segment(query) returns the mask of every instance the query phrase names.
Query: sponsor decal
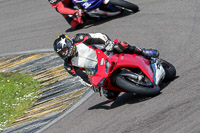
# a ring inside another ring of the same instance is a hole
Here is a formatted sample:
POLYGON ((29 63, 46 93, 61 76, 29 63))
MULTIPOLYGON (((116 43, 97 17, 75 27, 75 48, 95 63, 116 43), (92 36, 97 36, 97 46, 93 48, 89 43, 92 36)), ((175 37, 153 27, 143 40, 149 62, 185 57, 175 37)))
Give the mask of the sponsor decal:
POLYGON ((82 5, 85 7, 86 10, 91 4, 87 2, 86 2, 82 5))

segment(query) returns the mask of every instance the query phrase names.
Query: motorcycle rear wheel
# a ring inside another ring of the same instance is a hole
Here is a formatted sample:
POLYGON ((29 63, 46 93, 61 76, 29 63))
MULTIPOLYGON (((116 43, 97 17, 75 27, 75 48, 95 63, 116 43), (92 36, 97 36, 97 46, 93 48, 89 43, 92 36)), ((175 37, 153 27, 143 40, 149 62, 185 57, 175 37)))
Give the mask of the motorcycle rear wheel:
POLYGON ((134 12, 135 12, 139 11, 139 7, 136 5, 132 3, 122 0, 110 0, 108 4, 114 5, 126 8, 132 10, 134 12))

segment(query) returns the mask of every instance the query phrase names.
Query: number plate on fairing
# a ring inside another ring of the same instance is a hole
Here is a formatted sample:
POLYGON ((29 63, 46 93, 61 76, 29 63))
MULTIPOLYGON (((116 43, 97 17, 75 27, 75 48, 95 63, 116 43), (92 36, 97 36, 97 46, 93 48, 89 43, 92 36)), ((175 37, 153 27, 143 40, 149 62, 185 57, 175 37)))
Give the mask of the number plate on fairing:
POLYGON ((155 84, 158 85, 161 80, 164 79, 165 75, 165 71, 161 63, 160 64, 160 60, 158 59, 152 58, 154 59, 151 59, 150 63, 151 61, 151 65, 150 65, 154 75, 154 79, 153 79, 155 84))

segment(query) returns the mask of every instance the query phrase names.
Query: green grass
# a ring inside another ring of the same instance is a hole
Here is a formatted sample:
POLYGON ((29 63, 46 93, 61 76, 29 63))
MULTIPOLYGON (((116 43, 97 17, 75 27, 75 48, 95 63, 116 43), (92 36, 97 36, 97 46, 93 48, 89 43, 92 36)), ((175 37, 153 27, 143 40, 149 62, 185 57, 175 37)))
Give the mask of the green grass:
POLYGON ((32 106, 32 102, 33 102, 37 99, 37 95, 36 92, 39 88, 40 87, 40 83, 38 81, 34 80, 32 76, 23 74, 15 73, 0 73, 0 130, 8 126, 13 123, 16 118, 23 114, 24 111, 32 106))

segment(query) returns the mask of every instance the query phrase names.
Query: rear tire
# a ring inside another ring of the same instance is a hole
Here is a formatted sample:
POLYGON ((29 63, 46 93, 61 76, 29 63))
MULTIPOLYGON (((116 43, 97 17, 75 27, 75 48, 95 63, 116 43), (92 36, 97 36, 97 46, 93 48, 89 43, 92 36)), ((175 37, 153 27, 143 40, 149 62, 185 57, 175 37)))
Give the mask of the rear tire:
POLYGON ((168 82, 174 80, 176 77, 176 70, 174 66, 170 63, 162 59, 161 58, 161 63, 164 69, 166 74, 164 80, 166 82, 168 82))
POLYGON ((109 4, 118 6, 126 8, 132 10, 134 12, 135 12, 139 11, 139 7, 136 5, 132 3, 122 0, 110 0, 109 3, 109 4))

